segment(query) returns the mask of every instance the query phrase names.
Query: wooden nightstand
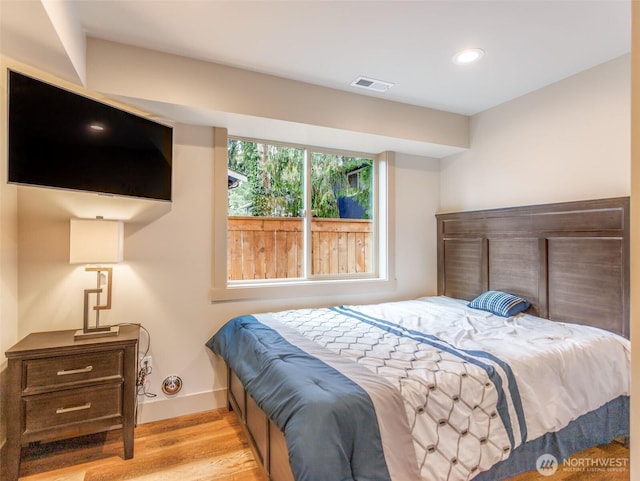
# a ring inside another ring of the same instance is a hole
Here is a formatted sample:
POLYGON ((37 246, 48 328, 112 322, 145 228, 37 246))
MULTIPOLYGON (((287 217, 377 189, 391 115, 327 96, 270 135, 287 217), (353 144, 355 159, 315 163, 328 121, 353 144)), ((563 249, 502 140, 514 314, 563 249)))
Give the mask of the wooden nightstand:
POLYGON ((75 330, 32 333, 8 350, 7 411, 6 480, 14 481, 18 480, 21 445, 35 441, 50 441, 121 428, 123 429, 124 459, 133 458, 137 367, 137 351, 139 327, 132 325, 122 325, 118 336, 73 341, 75 330))

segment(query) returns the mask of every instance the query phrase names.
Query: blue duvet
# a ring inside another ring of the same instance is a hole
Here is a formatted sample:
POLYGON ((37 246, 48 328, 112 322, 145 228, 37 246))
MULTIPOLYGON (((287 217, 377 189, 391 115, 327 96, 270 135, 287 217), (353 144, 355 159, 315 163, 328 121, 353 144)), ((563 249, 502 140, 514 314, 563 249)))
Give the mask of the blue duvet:
POLYGON ((391 481, 385 461, 374 407, 367 393, 352 381, 323 362, 289 343, 276 331, 262 324, 252 316, 241 316, 230 321, 205 344, 223 358, 240 379, 248 393, 284 433, 287 440, 291 467, 297 481, 391 481))

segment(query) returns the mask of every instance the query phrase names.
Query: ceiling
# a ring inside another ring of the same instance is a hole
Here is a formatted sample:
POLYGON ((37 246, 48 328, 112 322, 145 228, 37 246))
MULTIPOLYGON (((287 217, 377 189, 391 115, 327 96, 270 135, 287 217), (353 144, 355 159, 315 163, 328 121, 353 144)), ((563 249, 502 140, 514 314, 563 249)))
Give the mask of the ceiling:
POLYGON ((84 29, 90 35, 344 90, 363 91, 349 84, 359 75, 394 83, 394 87, 380 97, 407 103, 465 114, 474 114, 628 52, 630 48, 630 2, 616 0, 594 1, 354 1, 284 2, 262 1, 93 1, 77 2, 77 10, 84 29), (480 47, 487 53, 477 65, 458 66, 450 60, 457 51, 469 47, 480 47))
MULTIPOLYGON (((630 51, 630 2, 625 0, 439 1, 328 1, 105 0, 73 1, 69 4, 86 35, 121 42, 334 88, 416 105, 471 115, 552 83, 626 53, 630 51), (395 83, 386 93, 372 93, 349 85, 359 75, 395 83), (481 47, 486 53, 477 64, 463 66, 454 64, 451 59, 458 50, 469 47, 481 47)), ((59 42, 48 42, 35 15, 17 15, 30 4, 39 4, 38 0, 0 0, 4 40, 1 46, 4 53, 19 59, 19 49, 27 44, 40 45, 44 58, 60 60, 59 42)))

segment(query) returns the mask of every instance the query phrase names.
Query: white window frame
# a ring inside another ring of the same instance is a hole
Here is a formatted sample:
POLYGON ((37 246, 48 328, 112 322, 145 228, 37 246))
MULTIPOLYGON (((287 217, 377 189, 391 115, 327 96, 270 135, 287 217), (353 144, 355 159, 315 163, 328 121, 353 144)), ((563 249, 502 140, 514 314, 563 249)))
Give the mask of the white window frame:
MULTIPOLYGON (((228 134, 225 128, 214 128, 214 149, 212 189, 212 284, 210 291, 210 300, 214 302, 251 299, 316 296, 368 293, 394 290, 395 286, 394 236, 395 228, 393 220, 394 152, 384 152, 373 157, 376 161, 377 173, 375 177, 378 181, 374 188, 376 202, 373 228, 377 230, 373 260, 377 265, 374 273, 363 276, 351 277, 346 275, 326 277, 316 276, 304 279, 271 279, 267 280, 227 281, 227 243, 228 167, 227 146, 228 134)), ((335 150, 314 146, 300 146, 314 152, 336 152, 335 150)), ((298 146, 294 144, 252 139, 242 139, 278 145, 298 146)), ((310 230, 310 221, 305 213, 305 236, 310 230)), ((342 151, 338 151, 343 154, 366 157, 371 155, 342 151)), ((305 238, 305 257, 310 250, 308 239, 305 238)))

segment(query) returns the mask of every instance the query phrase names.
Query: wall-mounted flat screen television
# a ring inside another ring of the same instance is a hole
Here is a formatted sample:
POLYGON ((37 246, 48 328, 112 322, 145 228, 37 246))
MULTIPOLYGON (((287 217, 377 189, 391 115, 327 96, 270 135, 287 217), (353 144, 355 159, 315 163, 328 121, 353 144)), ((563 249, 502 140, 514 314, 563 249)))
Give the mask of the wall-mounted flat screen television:
POLYGON ((16 72, 9 70, 8 95, 8 182, 13 183, 171 201, 172 157, 172 128, 16 72))

